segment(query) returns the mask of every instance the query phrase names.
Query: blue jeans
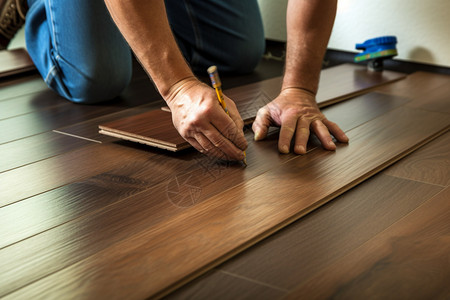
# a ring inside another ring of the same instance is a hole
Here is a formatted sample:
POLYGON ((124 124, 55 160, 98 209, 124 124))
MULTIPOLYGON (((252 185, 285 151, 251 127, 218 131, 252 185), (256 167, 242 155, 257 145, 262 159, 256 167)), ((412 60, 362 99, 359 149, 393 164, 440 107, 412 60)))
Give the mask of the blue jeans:
MULTIPOLYGON (((132 73, 132 58, 130 49, 111 18, 103 0, 28 0, 29 6, 25 28, 25 33, 27 49, 37 68, 48 86, 64 97, 74 102, 83 103, 96 103, 116 97, 128 86, 132 73)), ((166 10, 171 27, 181 51, 193 70, 197 72, 206 72, 207 67, 214 64, 223 72, 232 72, 243 73, 252 71, 262 56, 264 49, 264 35, 260 13, 256 0, 166 0, 166 10)))

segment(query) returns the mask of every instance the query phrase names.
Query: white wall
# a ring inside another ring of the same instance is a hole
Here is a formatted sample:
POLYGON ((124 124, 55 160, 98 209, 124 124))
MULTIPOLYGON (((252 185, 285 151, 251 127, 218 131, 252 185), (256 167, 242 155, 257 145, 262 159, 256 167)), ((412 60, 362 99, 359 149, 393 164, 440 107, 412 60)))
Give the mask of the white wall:
MULTIPOLYGON (((367 39, 384 35, 396 35, 398 39, 397 48, 399 52, 398 59, 450 67, 450 0, 338 0, 338 11, 332 35, 329 44, 329 48, 347 51, 356 51, 354 47, 356 43, 363 42, 367 39)), ((288 0, 258 0, 261 8, 267 38, 275 40, 286 40, 285 33, 281 28, 285 26, 285 17, 282 13, 288 0)))

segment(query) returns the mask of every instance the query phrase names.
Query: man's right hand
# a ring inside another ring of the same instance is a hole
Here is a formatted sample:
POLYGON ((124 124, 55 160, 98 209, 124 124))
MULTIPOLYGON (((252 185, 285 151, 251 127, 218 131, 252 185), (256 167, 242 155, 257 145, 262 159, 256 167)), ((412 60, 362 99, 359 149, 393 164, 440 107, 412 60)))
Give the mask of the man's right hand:
POLYGON ((172 118, 174 125, 182 137, 200 152, 217 158, 229 160, 243 160, 245 156, 244 151, 247 147, 247 142, 242 131, 244 123, 233 101, 224 95, 230 116, 228 116, 219 103, 214 89, 201 82, 194 77, 189 77, 178 82, 170 88, 168 95, 165 99, 172 113, 172 118))

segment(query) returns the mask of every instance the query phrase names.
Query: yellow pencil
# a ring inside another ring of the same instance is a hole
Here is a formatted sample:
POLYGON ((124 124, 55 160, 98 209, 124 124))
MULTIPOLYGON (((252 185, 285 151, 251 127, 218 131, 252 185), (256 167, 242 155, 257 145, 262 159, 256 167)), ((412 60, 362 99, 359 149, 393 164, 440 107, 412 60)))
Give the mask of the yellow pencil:
MULTIPOLYGON (((207 71, 211 80, 212 85, 216 92, 219 103, 227 114, 230 115, 225 102, 223 96, 220 77, 219 78, 218 70, 216 66, 212 66, 207 69, 207 71)), ((244 158, 243 162, 246 166, 247 165, 246 158, 246 153, 244 150, 244 158)))

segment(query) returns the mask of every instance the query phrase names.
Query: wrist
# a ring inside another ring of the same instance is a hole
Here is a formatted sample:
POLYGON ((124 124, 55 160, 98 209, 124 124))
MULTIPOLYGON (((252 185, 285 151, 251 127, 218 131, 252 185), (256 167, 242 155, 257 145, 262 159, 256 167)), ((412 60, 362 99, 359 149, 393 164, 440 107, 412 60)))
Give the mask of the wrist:
POLYGON ((170 107, 175 98, 179 95, 186 92, 187 91, 193 87, 199 84, 199 81, 194 75, 187 77, 180 80, 169 86, 167 90, 164 94, 162 92, 161 94, 164 99, 169 107, 170 107))

